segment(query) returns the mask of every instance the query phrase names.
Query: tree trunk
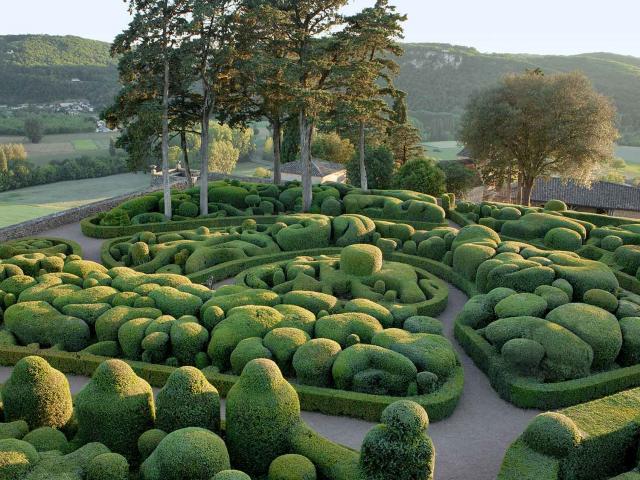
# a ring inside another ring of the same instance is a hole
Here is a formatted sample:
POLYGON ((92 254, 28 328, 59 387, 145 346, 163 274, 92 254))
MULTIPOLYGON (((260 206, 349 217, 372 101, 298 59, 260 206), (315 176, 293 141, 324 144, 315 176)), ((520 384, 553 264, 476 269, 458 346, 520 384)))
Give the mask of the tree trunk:
POLYGON ((166 52, 165 51, 164 68, 164 81, 163 88, 162 111, 162 137, 161 141, 162 161, 163 182, 164 202, 164 213, 166 217, 170 219, 172 216, 171 193, 170 188, 168 159, 168 140, 169 132, 168 121, 169 89, 169 60, 166 52))
POLYGON ((189 188, 193 187, 193 180, 189 160, 189 155, 187 142, 186 137, 186 133, 183 129, 180 134, 181 142, 181 147, 183 154, 184 167, 185 171, 185 176, 187 180, 187 184, 189 188))
POLYGON ((517 191, 516 200, 518 205, 522 205, 523 204, 523 200, 522 191, 523 181, 521 172, 518 172, 517 179, 517 191))
POLYGON ((534 179, 530 179, 526 178, 523 180, 522 195, 522 200, 524 205, 529 206, 530 206, 532 189, 533 189, 534 179))
POLYGON ((276 118, 273 120, 272 125, 273 151, 274 155, 273 164, 273 183, 277 185, 281 184, 281 125, 280 118, 276 118))
POLYGON ((212 107, 210 104, 208 87, 203 80, 203 103, 201 123, 201 136, 200 159, 200 215, 208 215, 208 190, 209 156, 209 120, 212 107))
POLYGON ((308 117, 305 110, 302 108, 299 114, 300 136, 300 155, 302 180, 303 198, 303 212, 309 212, 312 202, 312 172, 311 149, 311 141, 313 130, 313 123, 308 117))
POLYGON ((361 120, 360 125, 359 150, 359 159, 360 181, 360 186, 364 191, 368 191, 368 181, 366 168, 365 161, 365 122, 361 120))
POLYGON ((508 170, 507 185, 507 192, 506 190, 507 198, 507 203, 512 203, 512 181, 513 177, 512 168, 511 165, 508 170))

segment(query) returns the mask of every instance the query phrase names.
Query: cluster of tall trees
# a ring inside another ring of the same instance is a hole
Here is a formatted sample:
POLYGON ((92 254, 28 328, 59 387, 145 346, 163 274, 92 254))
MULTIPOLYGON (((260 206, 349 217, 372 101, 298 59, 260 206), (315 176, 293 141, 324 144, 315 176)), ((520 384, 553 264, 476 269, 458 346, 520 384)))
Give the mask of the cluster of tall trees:
MULTIPOLYGON (((176 135, 185 140, 194 133, 200 136, 200 212, 206 215, 208 207, 208 157, 210 153, 210 122, 242 124, 261 119, 268 120, 272 134, 274 182, 280 183, 280 165, 284 156, 290 160, 298 154, 302 163, 303 209, 308 210, 312 203, 311 174, 312 143, 317 127, 328 125, 357 146, 362 188, 368 188, 365 159, 368 143, 384 139, 400 164, 414 156, 420 137, 407 119, 405 94, 394 87, 393 80, 399 69, 392 56, 403 53, 397 42, 402 36, 402 22, 406 19, 384 0, 377 0, 375 5, 351 16, 340 14, 348 0, 128 0, 133 19, 128 28, 113 41, 112 54, 120 56, 119 70, 123 88, 105 116, 111 125, 124 129, 118 145, 128 150, 134 165, 143 165, 150 152, 160 144, 165 192, 169 191, 168 165, 170 136, 176 135)), ((170 195, 165 194, 165 215, 171 215, 170 195)))

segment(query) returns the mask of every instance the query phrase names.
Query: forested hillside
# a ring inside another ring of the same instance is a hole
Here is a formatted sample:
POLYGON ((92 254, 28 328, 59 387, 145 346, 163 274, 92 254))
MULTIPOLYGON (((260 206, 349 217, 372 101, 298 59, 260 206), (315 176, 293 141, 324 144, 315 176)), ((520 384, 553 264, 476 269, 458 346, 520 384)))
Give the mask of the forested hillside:
POLYGON ((99 107, 111 101, 118 88, 116 62, 110 57, 108 43, 68 36, 28 35, 0 36, 0 104, 44 103, 69 99, 87 99, 94 105, 99 107))
POLYGON ((583 71, 592 81, 599 91, 613 98, 618 109, 620 128, 627 142, 640 145, 640 58, 623 56, 606 53, 597 53, 569 56, 548 56, 501 54, 483 54, 472 48, 454 46, 446 44, 425 44, 405 44, 405 55, 400 59, 401 73, 396 83, 409 94, 408 101, 412 116, 424 125, 424 131, 428 133, 431 140, 453 139, 457 126, 457 121, 469 96, 473 91, 493 84, 502 76, 510 72, 522 72, 526 69, 541 68, 545 73, 564 72, 576 70, 583 71))

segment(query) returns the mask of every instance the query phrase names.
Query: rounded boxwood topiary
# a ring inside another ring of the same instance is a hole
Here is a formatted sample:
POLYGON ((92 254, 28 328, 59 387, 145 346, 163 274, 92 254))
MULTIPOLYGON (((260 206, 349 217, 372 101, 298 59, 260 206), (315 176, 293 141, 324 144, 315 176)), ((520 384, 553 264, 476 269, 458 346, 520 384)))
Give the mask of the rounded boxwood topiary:
POLYGON ((564 227, 556 227, 558 228, 553 228, 546 233, 544 239, 544 243, 547 247, 560 250, 575 251, 579 249, 582 245, 582 237, 578 232, 564 227))
POLYGON ((211 478, 211 480, 251 480, 250 476, 243 472, 238 470, 225 470, 218 473, 211 478))
POLYGON ((235 375, 240 375, 246 364, 255 359, 262 358, 271 359, 273 356, 272 352, 266 347, 264 346, 262 338, 258 337, 251 337, 242 340, 239 342, 231 354, 230 360, 232 371, 235 375))
POLYGON ((609 235, 601 239, 600 247, 604 249, 612 252, 623 245, 623 240, 619 236, 613 235, 609 235))
POLYGON ((23 440, 29 443, 35 447, 37 451, 42 452, 56 450, 63 453, 66 453, 68 446, 68 441, 64 434, 60 431, 51 427, 41 427, 33 430, 23 437, 23 440))
POLYGON ((69 384, 64 374, 53 368, 42 357, 30 356, 20 360, 15 366, 10 377, 2 388, 2 397, 4 414, 6 421, 25 420, 32 429, 46 426, 56 428, 63 428, 68 424, 73 414, 73 407, 69 384))
POLYGON ((220 428, 220 401, 218 391, 208 381, 202 372, 194 367, 182 367, 171 373, 165 385, 158 393, 156 400, 156 427, 167 433, 187 427, 199 427, 218 432, 220 428))
POLYGON ((332 367, 335 359, 342 349, 338 343, 332 340, 323 338, 317 338, 309 341, 298 348, 293 357, 293 367, 296 373, 296 378, 300 383, 319 387, 330 387, 332 383, 332 367))
POLYGON ((270 350, 273 355, 275 361, 282 372, 286 375, 290 375, 292 371, 291 361, 298 348, 310 340, 309 335, 302 330, 296 328, 288 327, 281 328, 279 327, 272 330, 266 334, 263 340, 264 346, 270 350))
POLYGON ((640 363, 640 317, 626 317, 619 320, 623 341, 621 350, 617 360, 621 365, 625 366, 634 365, 640 363))
POLYGON ((618 307, 618 300, 616 296, 611 293, 604 290, 598 289, 593 289, 586 291, 583 297, 583 301, 588 304, 596 306, 604 309, 610 312, 615 312, 618 307))
POLYGON ((192 202, 186 201, 188 202, 183 202, 179 205, 177 210, 177 214, 184 217, 189 217, 194 218, 198 216, 199 210, 198 205, 192 202))
POLYGON ((16 439, 4 439, 0 441, 0 478, 8 480, 20 480, 24 479, 30 469, 40 460, 40 456, 32 445, 24 441, 16 439))
POLYGON ((200 352, 205 350, 209 339, 209 333, 206 328, 199 324, 194 322, 183 322, 177 321, 173 323, 170 332, 170 337, 172 349, 174 355, 182 365, 195 365, 195 356, 200 352))
POLYGON ((357 276, 369 276, 381 269, 383 259, 382 252, 377 246, 362 244, 354 244, 343 248, 340 255, 340 268, 345 274, 357 276))
POLYGON ((548 201, 544 204, 544 210, 551 211, 555 211, 559 212, 566 211, 567 207, 566 203, 560 200, 553 199, 548 201))
POLYGON ((506 342, 501 349, 501 353, 505 361, 512 366, 519 372, 526 375, 534 372, 539 366, 545 354, 545 349, 540 343, 526 338, 515 338, 506 342))
POLYGON ((87 469, 87 480, 129 480, 129 465, 126 458, 116 453, 104 453, 93 458, 90 462, 87 469))
POLYGON ((405 330, 412 333, 424 333, 442 335, 443 331, 443 325, 441 321, 435 318, 427 316, 411 316, 404 321, 403 328, 405 330))
POLYGON ((276 458, 269 467, 268 476, 268 480, 317 480, 317 474, 315 466, 307 457, 296 454, 286 454, 276 458))
POLYGON ((79 426, 77 436, 81 442, 101 442, 114 452, 133 458, 137 449, 137 441, 141 434, 153 427, 155 417, 153 392, 149 384, 137 376, 128 364, 120 360, 112 359, 99 364, 90 381, 75 397, 76 414, 79 426))
POLYGON ((547 309, 547 303, 545 299, 537 295, 530 293, 518 293, 507 297, 499 301, 495 307, 495 313, 500 318, 523 316, 528 316, 539 317, 543 316, 547 309))
POLYGON ((234 466, 254 476, 259 476, 265 474, 271 462, 276 458, 291 451, 289 438, 291 429, 300 423, 300 406, 297 394, 293 388, 283 377, 276 364, 268 359, 257 359, 248 363, 244 369, 240 378, 229 391, 226 404, 226 440, 234 466))
POLYGON ((541 285, 535 289, 534 293, 539 296, 546 300, 548 308, 552 310, 557 307, 565 304, 570 302, 569 296, 567 295, 566 291, 556 287, 548 285, 541 285))
POLYGON ((580 431, 572 420, 568 417, 560 413, 554 412, 547 412, 537 415, 532 422, 528 425, 522 436, 523 440, 529 447, 538 452, 555 457, 561 458, 567 456, 572 449, 579 445, 582 437, 580 431))
POLYGON ((382 414, 381 419, 382 424, 374 427, 368 432, 363 441, 360 458, 360 468, 365 477, 369 480, 386 480, 394 478, 403 479, 423 479, 432 478, 435 456, 433 444, 426 432, 429 422, 427 414, 421 406, 414 402, 407 400, 401 400, 386 407, 382 414))
POLYGON ((571 301, 573 297, 573 286, 565 279, 561 278, 553 281, 551 285, 555 287, 560 289, 566 293, 569 299, 569 301, 571 301))
POLYGON ((139 454, 142 461, 146 460, 156 448, 165 436, 166 437, 167 433, 159 429, 152 429, 144 432, 139 438, 137 443, 138 449, 139 454))
POLYGON ((230 469, 229 454, 223 440, 216 434, 206 429, 194 427, 188 427, 170 433, 162 439, 156 448, 143 463, 140 470, 145 480, 172 480, 195 479, 209 479, 219 472, 230 469))

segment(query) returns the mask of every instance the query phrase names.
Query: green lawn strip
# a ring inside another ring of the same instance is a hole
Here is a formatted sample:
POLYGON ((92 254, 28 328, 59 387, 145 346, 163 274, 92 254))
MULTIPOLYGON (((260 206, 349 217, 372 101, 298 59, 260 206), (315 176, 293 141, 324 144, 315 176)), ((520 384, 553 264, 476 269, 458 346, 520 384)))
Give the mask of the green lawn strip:
POLYGON ((99 149, 94 141, 90 139, 79 139, 72 142, 74 149, 81 152, 84 151, 91 151, 99 149))

